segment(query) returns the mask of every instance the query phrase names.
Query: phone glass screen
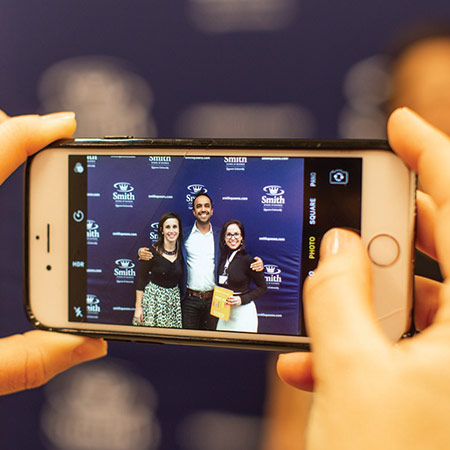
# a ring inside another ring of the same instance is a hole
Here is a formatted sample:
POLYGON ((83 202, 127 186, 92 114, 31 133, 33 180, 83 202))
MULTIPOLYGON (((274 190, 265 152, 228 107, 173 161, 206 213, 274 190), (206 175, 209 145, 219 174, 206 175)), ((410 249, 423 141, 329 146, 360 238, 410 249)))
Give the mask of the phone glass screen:
MULTIPOLYGON (((137 285, 141 263, 138 258, 138 248, 152 248, 158 237, 158 223, 161 216, 168 211, 176 212, 181 218, 185 241, 191 234, 196 221, 192 209, 192 200, 199 191, 206 192, 213 202, 213 212, 210 221, 216 248, 223 224, 232 218, 241 221, 245 229, 245 250, 252 257, 260 257, 264 264, 263 275, 267 290, 252 301, 257 309, 257 333, 302 336, 306 335, 302 305, 302 288, 304 280, 317 267, 320 239, 324 232, 335 226, 346 227, 361 232, 361 195, 362 157, 335 157, 176 156, 162 153, 150 156, 74 155, 69 155, 69 321, 131 325, 135 307, 137 285)), ((212 255, 217 265, 220 251, 212 255)), ((256 289, 251 281, 247 291, 256 289)), ((214 268, 216 283, 220 274, 214 268)))

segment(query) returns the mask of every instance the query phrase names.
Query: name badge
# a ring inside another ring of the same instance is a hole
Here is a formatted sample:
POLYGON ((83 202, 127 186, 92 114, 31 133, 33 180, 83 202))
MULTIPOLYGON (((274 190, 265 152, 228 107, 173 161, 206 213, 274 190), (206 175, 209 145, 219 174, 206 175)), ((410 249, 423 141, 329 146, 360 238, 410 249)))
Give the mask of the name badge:
POLYGON ((227 284, 228 280, 228 275, 219 275, 219 283, 220 285, 224 285, 227 284))

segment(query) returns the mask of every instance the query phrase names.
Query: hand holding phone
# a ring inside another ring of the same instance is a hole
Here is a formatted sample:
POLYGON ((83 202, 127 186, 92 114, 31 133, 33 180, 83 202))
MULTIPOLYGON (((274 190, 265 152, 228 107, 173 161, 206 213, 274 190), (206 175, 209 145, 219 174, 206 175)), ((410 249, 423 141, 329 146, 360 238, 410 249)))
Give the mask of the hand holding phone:
MULTIPOLYGON (((370 264, 361 241, 349 232, 332 230, 323 241, 323 257, 306 293, 307 313, 314 353, 293 353, 280 356, 277 371, 285 381, 301 389, 315 390, 315 398, 310 417, 308 435, 309 448, 357 449, 362 448, 406 448, 421 449, 432 444, 433 448, 446 448, 448 444, 448 431, 450 427, 450 394, 448 382, 450 378, 449 315, 450 298, 445 284, 418 277, 415 283, 415 321, 423 333, 392 346, 377 326, 371 306, 370 264), (432 435, 426 423, 434 425, 432 435), (361 415, 366 410, 367 416, 361 415)), ((390 119, 388 129, 391 146, 412 169, 417 170, 425 192, 418 192, 417 240, 418 248, 430 255, 440 255, 439 263, 445 277, 450 271, 450 218, 447 212, 450 201, 450 139, 405 108, 394 112, 390 119)))
MULTIPOLYGON (((81 336, 65 335, 35 330, 27 333, 0 339, 0 356, 2 360, 2 366, 0 370, 0 395, 3 395, 40 386, 58 373, 78 363, 103 356, 106 352, 106 344, 103 340, 85 338, 81 336)), ((23 116, 11 118, 0 109, 0 140, 2 144, 0 148, 0 184, 23 162, 26 156, 32 154, 55 140, 71 136, 75 128, 74 113, 65 113, 43 116, 23 116)))

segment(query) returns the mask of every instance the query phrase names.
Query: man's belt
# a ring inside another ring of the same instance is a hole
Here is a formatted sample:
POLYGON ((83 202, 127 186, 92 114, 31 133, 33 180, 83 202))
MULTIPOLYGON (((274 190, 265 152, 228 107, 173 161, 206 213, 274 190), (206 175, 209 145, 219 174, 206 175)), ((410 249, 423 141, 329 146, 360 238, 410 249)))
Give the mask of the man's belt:
POLYGON ((188 295, 201 299, 201 300, 208 299, 212 298, 213 294, 213 290, 207 291, 196 291, 188 288, 186 291, 188 295))

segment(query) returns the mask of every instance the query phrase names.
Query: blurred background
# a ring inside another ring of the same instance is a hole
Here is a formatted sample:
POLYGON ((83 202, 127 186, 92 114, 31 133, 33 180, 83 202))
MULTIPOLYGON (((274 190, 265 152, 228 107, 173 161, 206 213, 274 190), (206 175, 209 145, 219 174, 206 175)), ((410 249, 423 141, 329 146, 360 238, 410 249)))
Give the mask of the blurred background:
MULTIPOLYGON (((443 128, 450 124, 450 3, 446 0, 380 0, 376 2, 308 0, 132 0, 65 0, 0 0, 0 107, 10 115, 75 110, 78 121, 77 136, 132 135, 139 137, 289 137, 298 138, 385 137, 386 113, 397 104, 409 104, 443 128), (426 43, 411 50, 410 42, 419 37, 426 43)), ((310 395, 298 394, 276 381, 274 374, 275 355, 270 352, 164 346, 110 342, 109 358, 84 365, 57 377, 45 387, 0 398, 0 447, 7 449, 82 450, 86 449, 193 450, 279 450, 300 449, 304 418, 311 400, 310 395)), ((30 329, 22 307, 22 172, 20 168, 0 189, 0 337, 30 329)))

